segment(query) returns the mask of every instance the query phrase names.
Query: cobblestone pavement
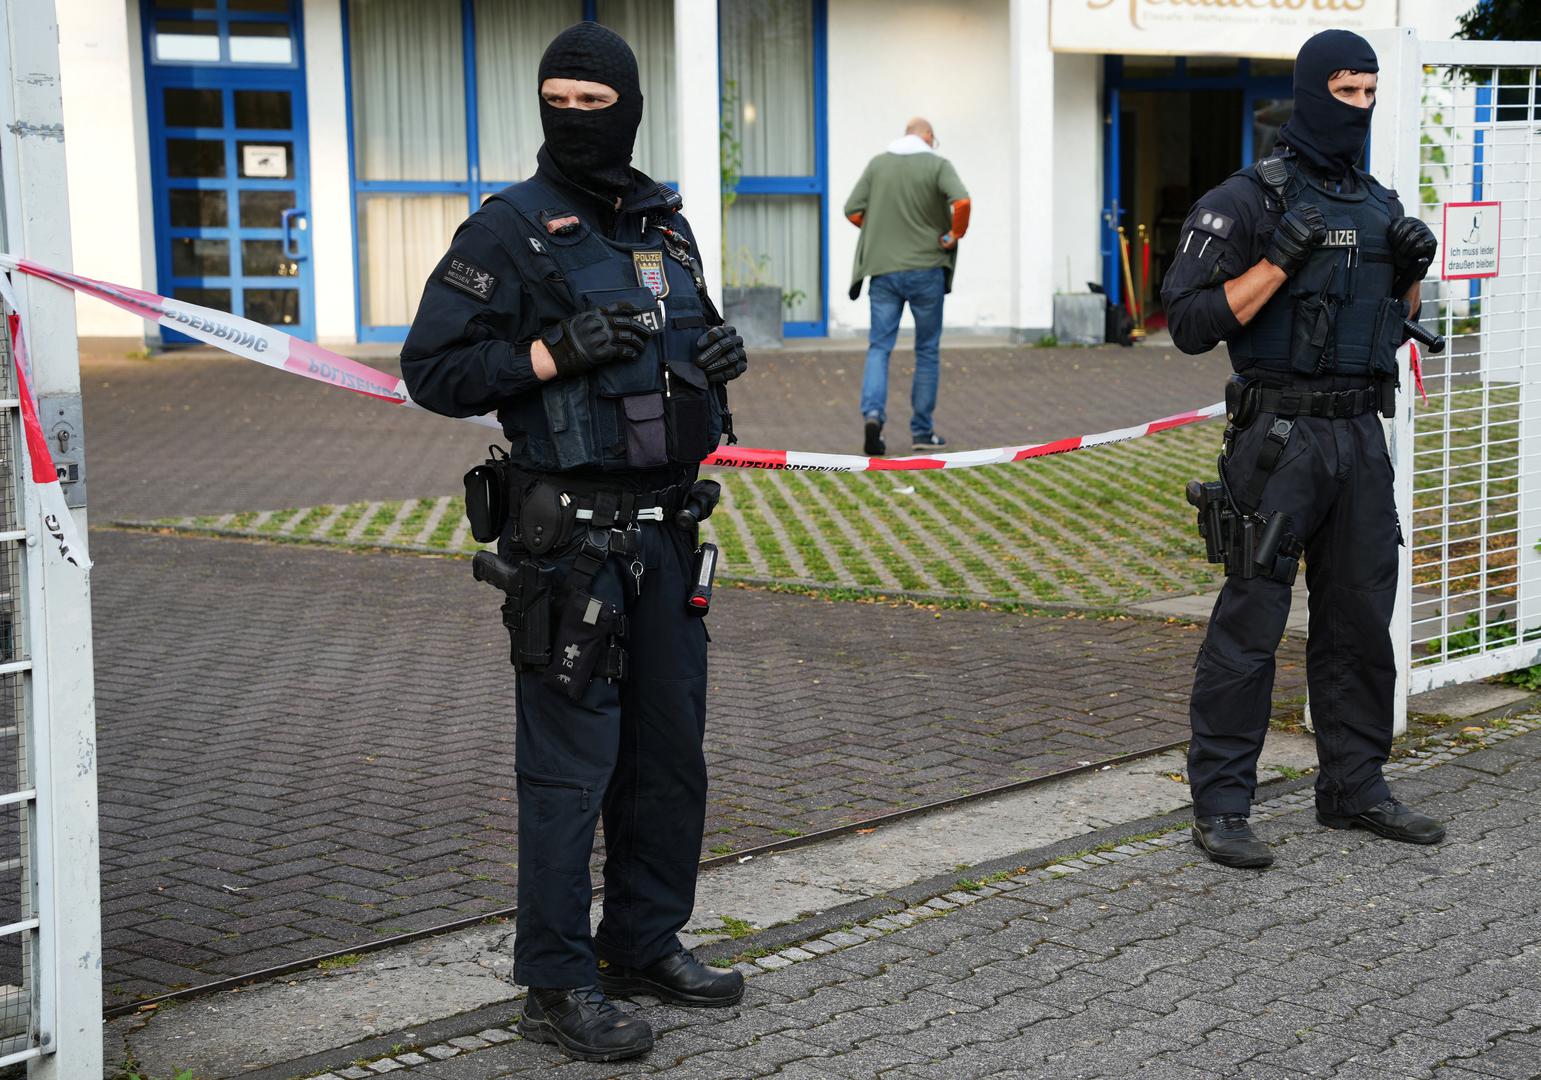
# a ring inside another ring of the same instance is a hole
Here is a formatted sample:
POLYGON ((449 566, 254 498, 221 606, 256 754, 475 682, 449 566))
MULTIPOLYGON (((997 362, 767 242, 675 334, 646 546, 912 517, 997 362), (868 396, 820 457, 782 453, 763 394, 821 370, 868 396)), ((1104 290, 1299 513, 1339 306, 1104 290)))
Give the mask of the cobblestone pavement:
MULTIPOLYGON (((360 500, 392 500, 454 493, 464 470, 482 458, 491 432, 437 416, 384 404, 238 359, 201 350, 136 360, 100 349, 82 359, 93 521, 266 510, 360 500)), ((1189 358, 1170 348, 953 348, 944 342, 938 427, 956 449, 1035 441, 1125 426, 1219 399, 1228 365, 1222 353, 1189 358)), ((863 351, 854 348, 757 352, 747 376, 734 385, 735 423, 744 444, 851 453, 860 451, 859 392, 863 351)), ((893 357, 891 434, 907 441, 906 401, 914 354, 901 350, 893 357)), ((396 370, 390 358, 367 360, 381 369, 396 370)), ((895 453, 909 453, 906 441, 891 446, 895 453)))
MULTIPOLYGON (((464 561, 98 531, 93 538, 108 982, 113 1002, 281 963, 512 904, 515 854, 510 674, 494 594, 472 580, 464 561)), ((705 848, 712 853, 734 850, 1182 739, 1196 630, 1159 621, 1039 618, 980 611, 944 612, 722 590, 714 613, 709 748, 712 788, 705 848)), ((1299 649, 1291 643, 1281 672, 1280 697, 1302 692, 1299 649)))
POLYGON ((1261 804, 1255 817, 1279 856, 1268 872, 1226 870, 1203 861, 1181 830, 962 889, 743 964, 750 978, 743 1005, 730 1010, 686 1010, 640 1002, 660 1039, 646 1060, 610 1065, 582 1064, 495 1027, 323 1075, 323 1080, 358 1080, 398 1070, 412 1080, 479 1080, 523 1076, 567 1080, 661 1074, 677 1080, 761 1077, 929 1080, 1138 1076, 1147 1080, 1277 1080, 1320 1075, 1345 1080, 1533 1080, 1541 1071, 1541 807, 1541 724, 1532 716, 1479 751, 1458 744, 1429 762, 1392 766, 1397 793, 1449 821, 1450 839, 1429 849, 1316 826, 1309 789, 1261 804))

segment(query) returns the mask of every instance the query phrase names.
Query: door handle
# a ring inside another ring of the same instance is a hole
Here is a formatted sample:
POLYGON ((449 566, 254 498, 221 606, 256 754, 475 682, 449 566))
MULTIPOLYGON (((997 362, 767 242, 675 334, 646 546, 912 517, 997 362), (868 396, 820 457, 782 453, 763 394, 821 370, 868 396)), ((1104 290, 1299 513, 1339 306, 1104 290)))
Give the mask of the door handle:
POLYGON ((297 207, 293 207, 281 211, 282 244, 283 254, 285 258, 297 261, 303 260, 308 257, 300 250, 293 233, 293 221, 297 218, 303 222, 307 216, 307 212, 297 207))

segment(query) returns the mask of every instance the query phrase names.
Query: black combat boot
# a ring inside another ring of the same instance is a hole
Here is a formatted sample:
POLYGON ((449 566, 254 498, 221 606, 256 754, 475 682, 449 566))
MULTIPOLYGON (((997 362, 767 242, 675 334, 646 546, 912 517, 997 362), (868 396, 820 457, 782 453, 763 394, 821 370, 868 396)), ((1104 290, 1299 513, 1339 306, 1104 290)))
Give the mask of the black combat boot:
POLYGON ((557 1045, 571 1057, 587 1061, 606 1062, 644 1055, 654 1046, 653 1032, 645 1020, 624 1013, 608 1001, 602 991, 593 985, 575 988, 530 989, 517 1026, 518 1033, 528 1040, 557 1045))
POLYGON ((601 965, 598 982, 606 994, 622 997, 644 994, 678 1005, 709 1008, 731 1006, 742 1000, 744 984, 743 975, 737 971, 712 969, 703 965, 688 951, 681 947, 677 952, 640 969, 614 965, 601 965))
POLYGON ((1251 829, 1247 816, 1243 814, 1231 813, 1196 818, 1192 830, 1193 842, 1205 851, 1210 860, 1222 865, 1240 868, 1265 868, 1273 864, 1274 858, 1268 845, 1257 838, 1251 829))
POLYGON ((1333 814, 1317 809, 1317 821, 1323 826, 1336 829, 1362 828, 1373 832, 1380 836, 1403 842, 1419 844, 1434 844, 1443 840, 1446 834, 1445 827, 1436 819, 1413 810, 1392 797, 1354 815, 1345 816, 1333 814))

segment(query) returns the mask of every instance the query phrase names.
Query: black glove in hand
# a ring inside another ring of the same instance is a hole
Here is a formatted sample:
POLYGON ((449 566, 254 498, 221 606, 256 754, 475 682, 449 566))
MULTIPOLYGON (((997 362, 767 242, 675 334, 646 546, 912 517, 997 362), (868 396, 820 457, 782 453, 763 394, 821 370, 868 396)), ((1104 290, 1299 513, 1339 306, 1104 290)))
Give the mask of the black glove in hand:
POLYGON ((732 326, 723 325, 711 328, 697 340, 694 364, 704 372, 710 383, 725 383, 743 374, 747 368, 747 357, 743 340, 732 326))
POLYGON ((1266 259, 1291 276, 1299 272, 1305 265, 1316 248, 1326 240, 1327 227, 1319 207, 1308 206, 1290 210, 1281 217, 1265 255, 1266 259))
POLYGON ((652 332, 635 319, 641 310, 626 301, 581 312, 549 328, 541 336, 551 355, 558 377, 565 378, 587 374, 607 363, 637 359, 645 349, 652 332))
POLYGON ((1387 238, 1392 250, 1392 257, 1396 272, 1397 294, 1404 293, 1425 276, 1438 248, 1437 238, 1426 224, 1416 217, 1405 216, 1394 220, 1388 228, 1387 238))

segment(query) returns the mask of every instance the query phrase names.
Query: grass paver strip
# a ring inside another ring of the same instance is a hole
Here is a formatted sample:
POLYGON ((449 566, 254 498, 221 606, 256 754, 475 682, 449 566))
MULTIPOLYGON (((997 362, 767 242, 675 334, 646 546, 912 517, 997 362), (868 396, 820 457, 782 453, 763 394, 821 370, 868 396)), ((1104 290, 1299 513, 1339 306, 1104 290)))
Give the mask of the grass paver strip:
POLYGON ((756 573, 775 578, 787 578, 792 576, 791 565, 774 533, 762 513, 763 502, 756 485, 743 483, 741 477, 734 477, 732 507, 730 512, 736 516, 739 524, 747 531, 752 544, 751 563, 756 573))
MULTIPOLYGON (((1126 569, 1140 580, 1140 587, 1149 592, 1172 591, 1155 587, 1151 579, 1162 585, 1169 579, 1160 569, 1172 552, 1172 545, 1151 541, 1146 533, 1128 528, 1122 523, 1128 507, 1117 505, 1124 490, 1085 474, 1077 478, 1077 486, 1048 484, 1039 488, 1047 503, 1035 503, 1034 508, 1059 507, 1045 514, 1059 525, 1067 543, 1074 543, 1073 530, 1079 523, 1079 515, 1090 514, 1095 520, 1092 527, 1108 541, 1107 546, 1087 548, 1087 563, 1098 568, 1094 573, 1111 591, 1133 595, 1134 581, 1120 576, 1108 576, 1103 567, 1115 574, 1126 569), (1121 543, 1128 550, 1136 551, 1145 556, 1143 561, 1113 561, 1106 556, 1121 543), (1095 505, 1088 505, 1082 497, 1087 490, 1107 496, 1095 505)), ((1008 485, 1003 490, 1031 499, 1028 489, 1020 485, 1008 485)), ((1174 507, 1171 516, 1178 516, 1174 507)))
MULTIPOLYGON (((959 473, 954 480, 960 501, 972 509, 977 517, 994 526, 1002 536, 1010 536, 1015 529, 1020 539, 1030 537, 1041 568, 1052 577, 1051 587, 1055 592, 1044 599, 1070 600, 1076 598, 1064 590, 1066 586, 1075 587, 1083 598, 1100 603, 1101 591, 1094 586, 1089 587, 1088 577, 1084 572, 1064 559, 1056 549, 1043 542, 1053 543, 1056 537, 1042 535, 1045 530, 1040 530, 1032 520, 1008 515, 1000 504, 1000 487, 973 475, 971 470, 959 473)), ((1072 544, 1072 550, 1079 550, 1080 544, 1072 544)))
POLYGON ((387 535, 386 539, 393 539, 402 543, 414 544, 435 507, 437 500, 427 499, 419 499, 406 502, 403 506, 404 515, 398 516, 393 528, 387 535))
MULTIPOLYGON (((799 530, 795 537, 786 526, 794 519, 781 494, 776 473, 767 473, 761 476, 743 478, 744 485, 755 489, 763 505, 762 519, 774 538, 786 561, 789 570, 788 579, 800 581, 816 580, 796 539, 806 538, 807 534, 799 530)), ((827 562, 822 569, 828 572, 827 562)))
POLYGON ((825 474, 815 474, 814 480, 826 496, 854 526, 868 545, 868 551, 893 573, 901 587, 913 591, 925 590, 931 583, 926 579, 920 563, 913 555, 908 544, 900 542, 884 520, 883 513, 890 512, 890 507, 883 507, 881 513, 867 513, 857 495, 857 488, 871 486, 869 475, 835 477, 825 474))
MULTIPOLYGON (((739 525, 736 513, 730 511, 726 513, 715 513, 703 524, 703 533, 719 546, 723 569, 742 574, 752 570, 755 565, 739 525)), ((725 504, 731 499, 730 489, 725 485, 725 504)))
POLYGON ((363 510, 356 518, 352 527, 345 538, 347 543, 357 543, 362 539, 366 530, 375 519, 384 504, 379 502, 369 502, 362 504, 363 510))
POLYGON ((762 481, 768 504, 777 514, 807 568, 809 579, 822 582, 836 582, 838 578, 834 565, 839 560, 833 549, 829 547, 822 531, 804 514, 799 494, 791 489, 792 474, 778 471, 767 473, 762 481), (790 530, 794 522, 798 527, 795 532, 790 530))
POLYGON ((899 588, 897 578, 884 567, 875 568, 861 553, 862 540, 842 513, 838 512, 815 484, 809 474, 799 473, 794 477, 789 476, 789 486, 799 489, 795 501, 798 506, 811 508, 817 512, 824 526, 820 535, 828 541, 845 574, 836 578, 839 583, 852 582, 874 588, 899 588))
POLYGON ((465 520, 463 496, 453 496, 440 499, 435 509, 436 518, 431 521, 428 531, 428 539, 424 542, 427 546, 439 548, 449 548, 457 546, 450 543, 451 539, 455 534, 460 523, 465 520))
POLYGON ((361 529, 359 538, 365 542, 385 540, 391 528, 403 509, 404 503, 400 501, 386 501, 378 504, 378 507, 361 529))
POLYGON ((917 527, 924 533, 945 537, 953 546, 949 552, 981 586, 982 595, 998 598, 1014 597, 1019 589, 1008 580, 1006 568, 994 561, 979 544, 972 530, 960 528, 955 516, 943 512, 939 507, 943 494, 941 477, 923 474, 915 477, 912 514, 926 519, 917 523, 917 527))
POLYGON ((891 543, 901 544, 929 579, 926 588, 931 591, 987 597, 991 595, 982 582, 962 572, 949 562, 955 555, 944 546, 934 531, 923 527, 908 512, 908 507, 899 505, 900 500, 910 501, 916 498, 911 484, 911 494, 900 494, 897 486, 881 474, 865 474, 850 478, 849 491, 860 504, 872 511, 872 520, 888 534, 891 543))
POLYGON ((352 533, 357 522, 361 520, 370 505, 366 503, 353 503, 345 506, 333 521, 330 526, 324 533, 327 538, 335 540, 344 540, 352 533))
MULTIPOLYGON (((753 577, 763 582, 877 594, 891 591, 976 602, 1049 603, 1098 608, 1212 584, 1219 579, 1197 556, 1190 512, 1181 500, 1182 482, 1207 470, 1215 433, 1189 430, 1159 434, 1155 439, 996 468, 902 475, 732 471, 722 473, 724 500, 702 533, 723 548, 724 576, 753 577)), ((407 548, 466 555, 483 547, 470 538, 458 495, 176 519, 157 525, 224 534, 272 536, 295 541, 407 548)))

